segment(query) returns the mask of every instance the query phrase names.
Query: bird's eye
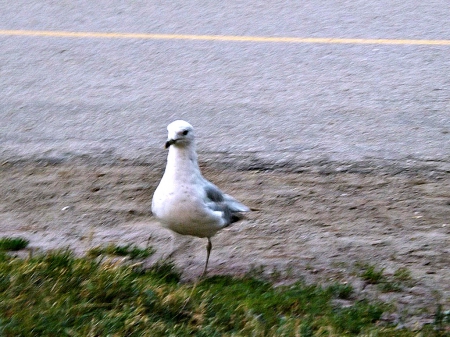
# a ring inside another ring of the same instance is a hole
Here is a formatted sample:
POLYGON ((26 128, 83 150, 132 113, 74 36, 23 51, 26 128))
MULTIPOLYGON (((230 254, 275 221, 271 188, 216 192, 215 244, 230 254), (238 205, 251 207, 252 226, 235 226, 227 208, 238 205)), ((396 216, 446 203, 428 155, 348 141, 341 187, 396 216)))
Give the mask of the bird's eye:
POLYGON ((189 131, 188 130, 185 130, 185 132, 184 130, 182 134, 184 135, 187 135, 189 131))

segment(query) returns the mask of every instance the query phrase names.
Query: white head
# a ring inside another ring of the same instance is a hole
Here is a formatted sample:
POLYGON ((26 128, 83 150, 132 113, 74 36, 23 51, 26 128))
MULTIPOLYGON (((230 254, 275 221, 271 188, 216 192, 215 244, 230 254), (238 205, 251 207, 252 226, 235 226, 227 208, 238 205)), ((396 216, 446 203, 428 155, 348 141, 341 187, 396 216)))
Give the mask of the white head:
POLYGON ((192 125, 185 121, 181 120, 177 120, 167 125, 168 134, 168 138, 165 147, 168 148, 173 145, 181 147, 186 147, 194 142, 194 133, 192 125))

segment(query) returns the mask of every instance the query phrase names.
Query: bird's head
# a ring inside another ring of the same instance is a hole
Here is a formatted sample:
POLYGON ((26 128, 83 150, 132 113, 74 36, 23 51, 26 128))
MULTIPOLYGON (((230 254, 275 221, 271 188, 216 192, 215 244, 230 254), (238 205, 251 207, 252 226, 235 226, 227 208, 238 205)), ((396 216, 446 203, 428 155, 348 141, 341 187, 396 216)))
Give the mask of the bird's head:
POLYGON ((173 145, 183 147, 185 147, 194 142, 194 130, 192 126, 188 122, 181 120, 177 120, 167 125, 168 134, 168 138, 165 144, 166 149, 173 145))

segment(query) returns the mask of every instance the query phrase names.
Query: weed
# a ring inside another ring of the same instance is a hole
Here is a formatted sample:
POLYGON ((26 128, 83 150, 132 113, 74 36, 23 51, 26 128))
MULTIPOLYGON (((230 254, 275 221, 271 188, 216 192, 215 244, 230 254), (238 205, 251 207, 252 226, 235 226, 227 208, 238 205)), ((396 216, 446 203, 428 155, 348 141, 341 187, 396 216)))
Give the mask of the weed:
POLYGON ((4 238, 0 238, 0 251, 17 251, 26 248, 29 243, 29 241, 25 239, 21 238, 5 237, 4 238))
POLYGON ((412 277, 411 273, 407 268, 403 267, 398 269, 394 272, 393 277, 394 281, 395 281, 406 286, 410 287, 414 285, 414 281, 412 277))
POLYGON ((402 267, 402 268, 397 269, 391 277, 384 277, 378 285, 379 289, 384 292, 398 292, 403 290, 405 286, 410 287, 414 285, 414 282, 411 275, 410 271, 406 268, 402 267))
POLYGON ((385 278, 383 274, 384 269, 377 269, 375 266, 367 264, 366 265, 362 265, 362 271, 359 275, 361 278, 370 284, 377 284, 385 280, 385 278))
POLYGON ((378 289, 383 292, 397 292, 402 291, 403 287, 397 282, 393 282, 386 279, 382 282, 378 283, 378 289))
POLYGON ((329 289, 335 298, 344 299, 349 299, 351 296, 353 292, 353 288, 352 286, 348 284, 337 283, 330 286, 329 285, 329 289))
POLYGON ((144 248, 140 248, 132 244, 122 245, 109 244, 109 245, 101 247, 97 247, 93 248, 88 251, 88 257, 97 257, 101 255, 129 256, 132 259, 142 259, 146 258, 150 256, 154 253, 154 249, 151 247, 144 248))
POLYGON ((401 268, 397 269, 391 277, 383 274, 384 269, 379 269, 373 265, 365 264, 359 264, 358 266, 363 270, 359 274, 360 277, 370 284, 376 284, 379 290, 383 292, 398 292, 403 290, 405 286, 409 287, 413 286, 414 282, 411 275, 410 271, 406 268, 401 268))

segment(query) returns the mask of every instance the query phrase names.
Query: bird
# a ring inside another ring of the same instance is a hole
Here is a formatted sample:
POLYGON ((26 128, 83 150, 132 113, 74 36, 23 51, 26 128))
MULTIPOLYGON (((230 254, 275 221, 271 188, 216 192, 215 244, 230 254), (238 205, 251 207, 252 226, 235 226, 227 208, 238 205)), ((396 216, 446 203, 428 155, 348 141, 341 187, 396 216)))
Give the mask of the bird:
POLYGON ((153 214, 163 227, 167 228, 176 233, 203 238, 207 238, 206 254, 206 260, 202 276, 206 276, 212 246, 211 239, 218 231, 242 219, 242 212, 250 212, 249 208, 231 196, 222 192, 218 187, 202 176, 197 157, 194 130, 193 126, 184 120, 175 120, 167 126, 168 136, 165 146, 168 151, 167 161, 165 171, 153 195, 151 209, 153 214))

